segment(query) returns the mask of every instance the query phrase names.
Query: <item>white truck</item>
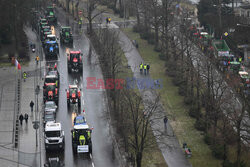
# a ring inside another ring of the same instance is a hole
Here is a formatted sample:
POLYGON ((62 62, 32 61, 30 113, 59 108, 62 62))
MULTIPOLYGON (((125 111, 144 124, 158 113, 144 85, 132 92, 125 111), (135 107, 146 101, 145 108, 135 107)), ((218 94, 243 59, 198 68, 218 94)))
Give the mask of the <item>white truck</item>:
POLYGON ((62 130, 61 123, 49 122, 47 122, 45 126, 44 138, 45 142, 45 147, 46 151, 50 150, 61 149, 59 150, 64 150, 65 143, 64 131, 62 130))

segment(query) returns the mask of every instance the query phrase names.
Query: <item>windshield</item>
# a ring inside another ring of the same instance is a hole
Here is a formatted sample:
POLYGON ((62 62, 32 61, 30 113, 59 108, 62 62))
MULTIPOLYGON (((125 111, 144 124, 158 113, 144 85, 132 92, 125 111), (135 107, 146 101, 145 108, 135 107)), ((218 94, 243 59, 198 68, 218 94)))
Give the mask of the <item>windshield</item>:
POLYGON ((46 131, 45 134, 47 137, 60 137, 60 131, 46 131))
POLYGON ((51 91, 55 90, 55 85, 48 85, 47 88, 47 90, 53 90, 51 91))
POLYGON ((44 119, 46 122, 50 121, 54 121, 54 115, 52 114, 46 114, 44 118, 44 119))
POLYGON ((45 82, 48 83, 55 83, 55 80, 57 79, 53 78, 45 78, 45 82))
POLYGON ((45 104, 45 108, 55 108, 55 103, 53 102, 48 102, 45 104))

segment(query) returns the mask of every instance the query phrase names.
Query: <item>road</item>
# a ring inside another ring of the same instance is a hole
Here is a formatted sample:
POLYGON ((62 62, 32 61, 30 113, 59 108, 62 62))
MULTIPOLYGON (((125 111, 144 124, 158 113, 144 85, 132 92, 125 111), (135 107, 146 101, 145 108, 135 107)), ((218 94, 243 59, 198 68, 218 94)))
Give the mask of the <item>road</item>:
POLYGON ((113 153, 109 125, 105 115, 107 110, 106 99, 105 101, 106 95, 105 91, 97 90, 90 90, 86 89, 86 77, 95 77, 101 80, 102 76, 102 73, 100 68, 97 62, 98 62, 96 55, 93 52, 91 59, 88 59, 89 46, 89 42, 86 36, 83 34, 80 35, 76 24, 71 17, 66 14, 62 9, 58 8, 57 10, 58 22, 58 26, 55 27, 56 35, 59 36, 59 25, 67 26, 71 26, 73 30, 74 41, 73 48, 67 48, 64 46, 60 46, 59 50, 60 56, 58 59, 58 68, 60 75, 60 80, 59 103, 57 117, 57 122, 61 122, 62 126, 65 133, 65 149, 64 153, 60 152, 46 153, 43 148, 44 155, 43 160, 52 157, 59 156, 61 160, 65 163, 65 166, 79 167, 86 166, 117 167, 117 160, 113 160, 112 153, 113 153), (81 111, 84 109, 86 114, 85 116, 90 127, 93 127, 92 139, 93 147, 93 151, 92 156, 88 157, 84 155, 73 156, 72 150, 71 139, 72 120, 76 113, 81 111), (67 69, 66 49, 76 50, 81 50, 83 54, 83 75, 72 74, 68 74, 67 69), (66 90, 69 84, 73 84, 76 79, 77 79, 79 87, 81 87, 82 91, 82 102, 81 109, 78 110, 78 107, 71 105, 72 106, 67 110, 66 95, 66 90))

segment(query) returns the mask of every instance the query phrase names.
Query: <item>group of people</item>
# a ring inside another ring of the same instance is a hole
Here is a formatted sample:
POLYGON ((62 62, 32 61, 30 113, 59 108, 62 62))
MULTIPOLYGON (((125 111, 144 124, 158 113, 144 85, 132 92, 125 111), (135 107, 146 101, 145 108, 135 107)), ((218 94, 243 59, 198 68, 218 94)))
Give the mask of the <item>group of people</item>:
POLYGON ((111 18, 109 17, 106 18, 106 23, 109 24, 111 23, 111 18))
POLYGON ((140 72, 142 75, 144 70, 144 75, 145 75, 149 74, 150 66, 149 64, 145 64, 141 63, 139 67, 140 68, 140 72))
MULTIPOLYGON (((24 115, 22 114, 19 115, 19 119, 21 126, 23 122, 24 119, 27 125, 29 116, 26 112, 24 115)), ((30 103, 31 113, 33 113, 34 102, 32 100, 30 103)))

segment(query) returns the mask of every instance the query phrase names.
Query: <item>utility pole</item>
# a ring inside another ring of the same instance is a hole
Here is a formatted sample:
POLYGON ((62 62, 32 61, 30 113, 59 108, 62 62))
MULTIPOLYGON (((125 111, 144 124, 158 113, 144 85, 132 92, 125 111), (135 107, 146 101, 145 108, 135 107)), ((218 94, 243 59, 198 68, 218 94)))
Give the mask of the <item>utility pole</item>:
POLYGON ((222 36, 222 25, 221 12, 221 0, 218 0, 218 4, 217 9, 218 7, 219 22, 219 34, 221 38, 222 36))
POLYGON ((125 21, 126 17, 126 13, 125 0, 123 0, 124 12, 124 29, 126 24, 125 21))

